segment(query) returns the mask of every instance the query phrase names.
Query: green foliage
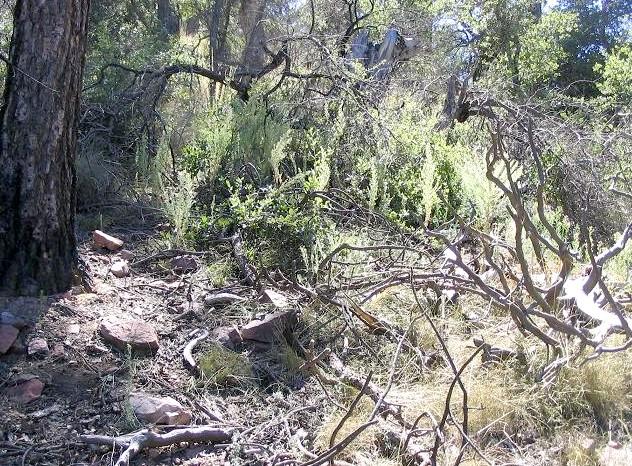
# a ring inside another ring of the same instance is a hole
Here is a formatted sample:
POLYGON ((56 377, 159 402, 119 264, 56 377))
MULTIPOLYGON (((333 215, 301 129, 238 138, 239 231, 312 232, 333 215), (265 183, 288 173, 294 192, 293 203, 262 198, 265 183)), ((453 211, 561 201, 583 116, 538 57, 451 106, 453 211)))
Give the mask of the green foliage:
POLYGON ((602 78, 598 86, 599 90, 604 94, 613 98, 617 101, 629 104, 632 100, 632 45, 627 44, 619 47, 607 54, 606 62, 603 65, 597 64, 594 69, 601 74, 602 78))
POLYGON ((568 12, 562 12, 554 11, 543 16, 540 21, 531 25, 521 39, 521 43, 519 63, 519 76, 520 82, 529 87, 541 86, 557 78, 560 72, 560 65, 569 58, 569 52, 562 47, 573 31, 579 26, 576 14, 568 12))
POLYGON ((211 381, 218 386, 233 385, 248 382, 253 376, 252 365, 248 359, 242 354, 229 350, 218 344, 213 344, 213 346, 204 353, 200 359, 199 364, 200 369, 205 379, 211 381))

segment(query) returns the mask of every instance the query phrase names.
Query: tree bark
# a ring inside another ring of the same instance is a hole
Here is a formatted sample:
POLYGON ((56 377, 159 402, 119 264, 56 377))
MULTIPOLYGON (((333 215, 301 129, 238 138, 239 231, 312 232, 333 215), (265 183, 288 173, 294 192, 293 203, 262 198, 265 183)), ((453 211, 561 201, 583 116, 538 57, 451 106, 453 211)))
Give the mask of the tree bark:
POLYGON ((71 284, 77 257, 74 229, 75 195, 75 159, 82 73, 85 54, 89 0, 17 0, 14 12, 14 25, 3 104, 0 113, 1 130, 0 135, 0 295, 45 295, 67 290, 71 284))

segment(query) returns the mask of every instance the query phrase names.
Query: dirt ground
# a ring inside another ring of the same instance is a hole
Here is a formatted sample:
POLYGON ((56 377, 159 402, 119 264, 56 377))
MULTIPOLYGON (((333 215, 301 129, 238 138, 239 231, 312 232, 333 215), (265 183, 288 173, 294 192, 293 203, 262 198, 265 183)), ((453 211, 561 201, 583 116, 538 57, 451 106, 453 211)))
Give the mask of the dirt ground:
MULTIPOLYGON (((28 326, 22 330, 13 348, 0 358, 0 391, 20 379, 37 376, 45 385, 42 396, 24 405, 3 394, 0 400, 0 465, 113 465, 120 451, 109 446, 86 445, 78 440, 81 434, 123 435, 142 427, 126 404, 127 396, 134 391, 174 398, 193 414, 192 424, 235 426, 248 431, 247 444, 236 443, 229 448, 179 445, 140 453, 135 464, 179 464, 202 465, 229 464, 261 464, 260 459, 291 451, 290 439, 300 429, 311 429, 322 417, 328 402, 316 383, 284 367, 279 358, 279 349, 273 345, 242 345, 237 350, 252 362, 253 378, 227 388, 215 385, 211 379, 198 377, 184 366, 182 352, 195 329, 212 329, 221 325, 241 325, 257 313, 266 312, 271 307, 259 303, 253 290, 239 285, 238 280, 213 290, 206 277, 206 266, 220 255, 196 256, 196 271, 176 275, 165 260, 157 260, 132 268, 131 277, 117 278, 108 272, 118 253, 95 248, 87 237, 79 249, 95 281, 94 293, 88 293, 79 286, 61 296, 37 299, 3 299, 0 308, 27 319, 28 326), (156 354, 143 356, 120 351, 103 341, 98 328, 101 321, 111 316, 138 318, 150 323, 158 332, 160 348, 156 354), (213 291, 232 291, 249 299, 238 305, 210 308, 204 305, 204 295, 213 291), (30 356, 25 353, 28 342, 37 337, 45 338, 50 350, 45 356, 30 356)), ((152 235, 116 230, 112 232, 125 241, 125 247, 134 254, 131 263, 151 255, 145 251, 154 248, 152 235)), ((200 354, 211 342, 202 342, 195 351, 200 354)))

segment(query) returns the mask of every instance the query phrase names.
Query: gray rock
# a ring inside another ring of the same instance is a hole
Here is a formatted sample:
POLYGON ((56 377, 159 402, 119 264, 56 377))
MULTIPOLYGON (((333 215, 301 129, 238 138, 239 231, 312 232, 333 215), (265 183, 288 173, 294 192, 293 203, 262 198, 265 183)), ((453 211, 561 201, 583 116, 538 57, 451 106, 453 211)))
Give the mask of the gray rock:
POLYGON ((124 260, 120 260, 113 263, 110 270, 113 275, 118 278, 123 278, 129 276, 130 272, 129 264, 124 260))
POLYGON ((48 344, 45 339, 41 338, 35 338, 30 340, 28 344, 27 354, 30 356, 41 356, 45 355, 49 353, 49 348, 48 344))
POLYGON ((239 330, 234 327, 230 326, 221 326, 212 330, 210 333, 211 338, 227 348, 234 348, 234 346, 242 342, 242 337, 240 334, 239 330))
POLYGON ((170 397, 155 397, 144 393, 136 392, 129 395, 129 403, 135 414, 138 419, 145 422, 155 424, 185 425, 190 423, 191 419, 191 413, 184 409, 182 405, 174 399, 170 397))
POLYGON ((262 293, 260 298, 260 302, 265 303, 270 303, 275 307, 279 309, 287 309, 290 305, 288 300, 285 296, 274 290, 270 289, 265 289, 262 293))

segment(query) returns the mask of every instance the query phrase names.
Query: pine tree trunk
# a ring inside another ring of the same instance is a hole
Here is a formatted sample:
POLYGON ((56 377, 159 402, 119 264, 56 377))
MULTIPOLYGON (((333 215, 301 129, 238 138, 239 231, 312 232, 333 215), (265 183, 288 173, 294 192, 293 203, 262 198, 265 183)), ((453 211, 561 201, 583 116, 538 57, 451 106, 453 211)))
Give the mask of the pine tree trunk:
POLYGON ((74 231, 75 191, 75 160, 78 118, 86 40, 89 0, 18 0, 14 12, 14 26, 3 105, 0 114, 1 129, 0 136, 0 295, 46 295, 66 290, 71 284, 77 255, 74 231))

